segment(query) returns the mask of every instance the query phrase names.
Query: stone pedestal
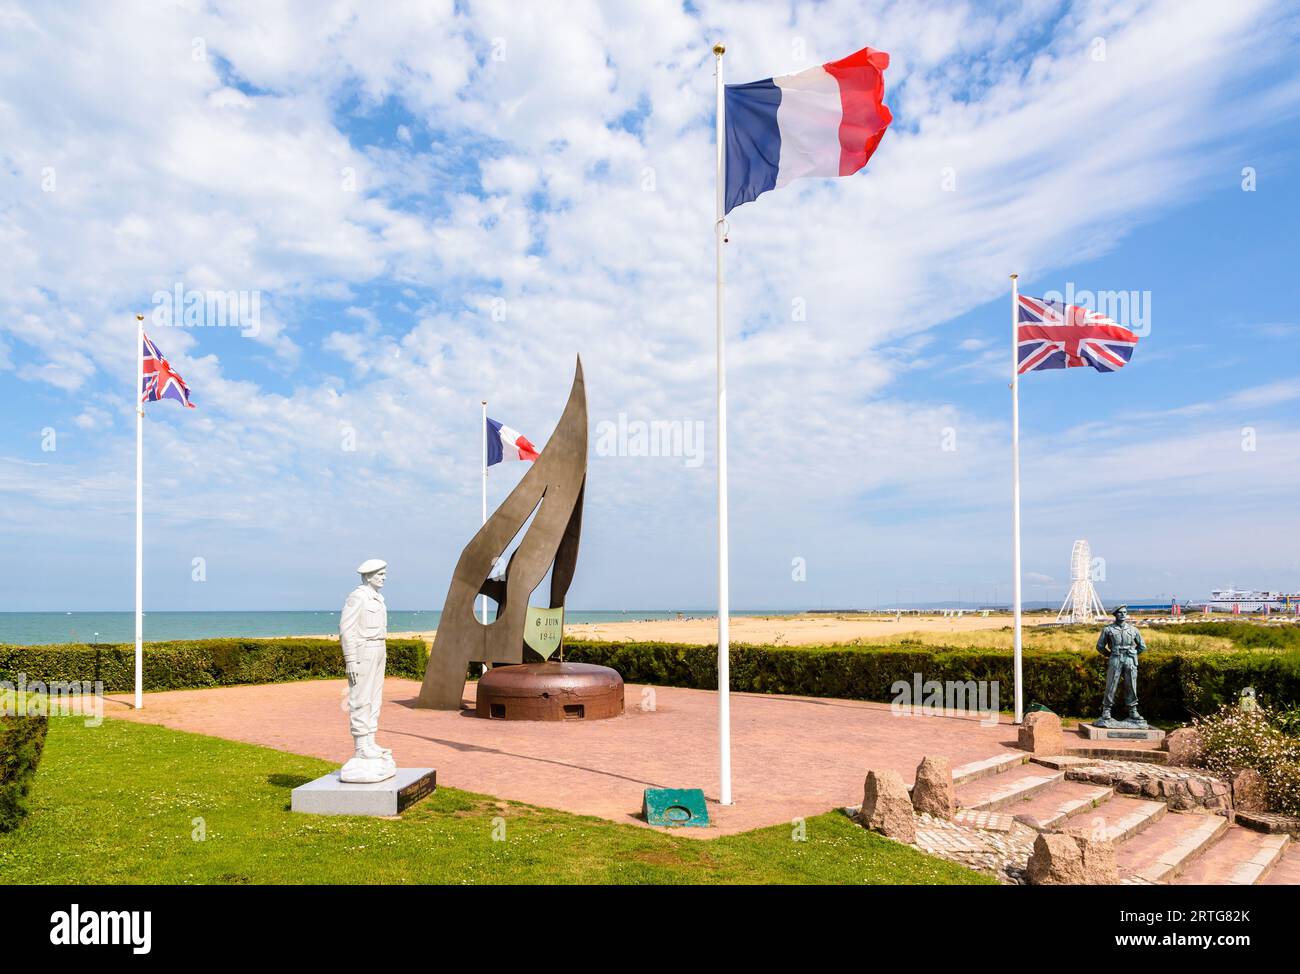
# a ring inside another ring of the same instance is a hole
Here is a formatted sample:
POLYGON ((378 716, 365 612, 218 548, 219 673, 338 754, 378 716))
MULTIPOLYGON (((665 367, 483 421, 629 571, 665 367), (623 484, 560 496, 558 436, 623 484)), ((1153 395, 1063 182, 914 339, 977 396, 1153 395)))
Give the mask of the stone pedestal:
POLYGON ((394 816, 434 791, 436 786, 436 770, 428 768, 399 768, 393 776, 376 783, 351 783, 340 781, 338 770, 296 788, 291 792, 291 811, 315 814, 394 816))
POLYGON ((1165 732, 1156 728, 1147 727, 1125 726, 1121 722, 1111 726, 1099 727, 1092 723, 1080 723, 1078 726, 1080 734, 1092 740, 1113 741, 1161 741, 1165 736, 1165 732))

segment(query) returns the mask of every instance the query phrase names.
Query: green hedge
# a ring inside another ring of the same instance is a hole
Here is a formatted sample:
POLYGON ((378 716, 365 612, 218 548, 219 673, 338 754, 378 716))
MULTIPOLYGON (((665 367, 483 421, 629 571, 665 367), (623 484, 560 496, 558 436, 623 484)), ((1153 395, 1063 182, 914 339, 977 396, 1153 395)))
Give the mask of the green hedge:
MULTIPOLYGON (((999 708, 1012 708, 1013 678, 1011 653, 983 649, 897 646, 768 647, 732 645, 730 660, 731 684, 735 691, 886 701, 894 699, 893 684, 900 680, 911 684, 916 673, 926 681, 999 681, 999 708)), ((1183 653, 1150 651, 1142 656, 1139 672, 1139 696, 1144 716, 1162 722, 1182 722, 1236 700, 1242 686, 1255 686, 1261 698, 1286 707, 1300 701, 1300 652, 1183 653)), ((708 689, 717 689, 716 647, 657 643, 610 643, 574 640, 565 642, 565 660, 612 666, 629 682, 708 689)), ((1104 684, 1105 659, 1096 653, 1024 651, 1025 701, 1045 704, 1058 713, 1081 716, 1099 713, 1104 684)))
MULTIPOLYGON (((342 677, 345 669, 337 640, 292 638, 278 639, 224 638, 150 643, 144 646, 143 686, 146 691, 208 687, 342 677)), ((16 684, 23 673, 27 682, 102 682, 105 692, 131 691, 134 686, 134 646, 130 644, 62 644, 39 646, 0 645, 0 680, 16 684)), ((427 658, 426 644, 421 640, 397 639, 387 641, 387 675, 422 679, 427 658)))
POLYGON ((0 833, 11 831, 18 827, 26 813, 26 800, 43 750, 49 719, 45 716, 13 716, 0 714, 0 833))

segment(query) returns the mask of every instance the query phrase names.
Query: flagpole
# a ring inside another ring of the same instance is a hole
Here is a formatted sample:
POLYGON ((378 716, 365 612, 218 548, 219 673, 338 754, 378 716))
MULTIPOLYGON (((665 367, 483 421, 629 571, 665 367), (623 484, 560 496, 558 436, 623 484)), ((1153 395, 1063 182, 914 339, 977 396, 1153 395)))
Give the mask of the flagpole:
POLYGON ((1014 719, 1017 724, 1023 723, 1022 601, 1021 552, 1019 422, 1018 384, 1019 366, 1018 319, 1018 274, 1012 273, 1010 277, 1012 299, 1011 303, 1012 391, 1012 459, 1013 491, 1013 561, 1014 665, 1014 719))
POLYGON ((143 535, 142 490, 143 404, 140 386, 143 373, 143 315, 137 314, 136 358, 134 379, 136 423, 135 519, 135 639, 134 706, 138 710, 143 708, 142 673, 143 662, 142 639, 143 535))
MULTIPOLYGON (((488 474, 487 457, 487 415, 486 411, 487 401, 482 399, 481 446, 482 525, 487 523, 487 478, 488 474)), ((488 601, 486 596, 482 596, 481 609, 481 618, 484 625, 488 624, 488 601)), ((486 672, 486 663, 483 668, 486 672)))
POLYGON ((724 334, 724 245, 726 241, 725 222, 725 91, 723 71, 724 44, 716 43, 712 49, 715 56, 716 102, 716 192, 715 221, 716 273, 717 461, 718 521, 718 664, 720 779, 719 800, 722 805, 732 805, 729 688, 729 579, 726 396, 725 340, 724 334))

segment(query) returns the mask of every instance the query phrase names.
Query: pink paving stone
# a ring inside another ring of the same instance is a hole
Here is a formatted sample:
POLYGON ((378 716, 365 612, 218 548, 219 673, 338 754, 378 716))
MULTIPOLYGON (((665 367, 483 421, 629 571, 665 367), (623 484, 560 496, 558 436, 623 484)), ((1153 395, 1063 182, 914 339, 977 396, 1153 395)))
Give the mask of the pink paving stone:
POLYGON ((956 790, 956 800, 958 807, 985 811, 991 801, 995 810, 1007 811, 1014 815, 1018 804, 1030 795, 1063 779, 1063 773, 1037 764, 1029 763, 1011 769, 995 776, 984 778, 959 786, 956 790))
POLYGON ((1203 851, 1208 848, 1229 824, 1225 817, 1195 813, 1169 813, 1118 846, 1116 854, 1117 863, 1122 874, 1134 874, 1154 882, 1162 882, 1172 877, 1178 870, 1187 866, 1203 851))
POLYGON ((1066 828, 1070 824, 1070 817, 1088 812, 1098 804, 1112 796, 1110 789, 1089 783, 1065 780, 1032 796, 1027 800, 1005 809, 1020 821, 1039 829, 1066 828))
POLYGON ((1278 862, 1262 881, 1260 885, 1300 885, 1300 845, 1293 843, 1286 851, 1278 862))
MULTIPOLYGON (((973 718, 894 715, 887 704, 845 700, 732 693, 733 806, 717 805, 717 696, 711 691, 627 685, 625 716, 601 721, 552 723, 484 720, 463 712, 417 710, 412 705, 420 685, 411 679, 386 679, 379 743, 392 749, 399 765, 436 767, 440 785, 637 825, 645 787, 703 788, 715 828, 681 831, 704 838, 782 823, 860 802, 868 767, 896 769, 909 784, 924 754, 946 754, 955 766, 1001 753, 1016 746, 1016 728, 1007 722, 987 727, 973 718), (643 694, 653 694, 655 710, 642 710, 643 694)), ((141 712, 132 711, 126 695, 109 696, 106 715, 257 744, 342 763, 352 752, 343 707, 345 681, 335 680, 148 693, 141 712)), ((472 708, 475 686, 469 684, 465 704, 472 708)))
POLYGON ((1290 844, 1288 836, 1261 833, 1235 825, 1228 829, 1220 840, 1193 861, 1176 879, 1176 883, 1182 885, 1223 885, 1234 884, 1249 885, 1257 883, 1285 853, 1285 846, 1290 844))

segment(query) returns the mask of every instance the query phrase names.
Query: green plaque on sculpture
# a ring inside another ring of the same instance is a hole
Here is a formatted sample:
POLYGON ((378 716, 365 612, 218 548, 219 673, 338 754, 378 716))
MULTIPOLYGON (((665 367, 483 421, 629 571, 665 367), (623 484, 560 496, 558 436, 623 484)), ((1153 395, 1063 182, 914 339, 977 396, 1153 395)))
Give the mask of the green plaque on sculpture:
POLYGON ((563 607, 551 608, 534 607, 530 605, 527 609, 525 620, 524 639, 527 646, 547 660, 561 646, 563 635, 563 607))

